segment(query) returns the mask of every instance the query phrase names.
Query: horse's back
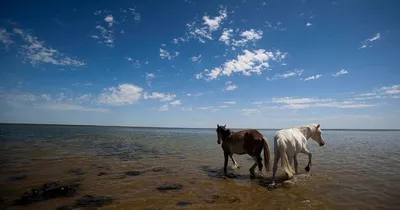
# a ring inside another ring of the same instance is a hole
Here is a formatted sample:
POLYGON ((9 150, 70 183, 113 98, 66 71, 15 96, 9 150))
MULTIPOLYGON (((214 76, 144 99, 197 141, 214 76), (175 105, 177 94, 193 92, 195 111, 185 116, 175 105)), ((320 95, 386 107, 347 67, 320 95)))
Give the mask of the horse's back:
POLYGON ((301 148, 301 144, 302 144, 305 138, 299 130, 295 128, 290 128, 286 129, 282 129, 276 132, 274 140, 274 142, 277 146, 278 145, 282 144, 289 148, 297 149, 301 148))

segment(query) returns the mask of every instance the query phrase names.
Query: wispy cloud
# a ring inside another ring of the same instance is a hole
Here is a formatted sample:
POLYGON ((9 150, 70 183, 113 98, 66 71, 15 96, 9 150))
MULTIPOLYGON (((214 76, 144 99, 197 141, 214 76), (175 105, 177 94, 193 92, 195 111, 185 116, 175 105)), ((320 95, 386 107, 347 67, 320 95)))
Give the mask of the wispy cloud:
POLYGON ((292 71, 288 71, 284 73, 280 74, 276 74, 271 78, 267 77, 266 79, 269 81, 271 81, 279 79, 286 79, 291 77, 300 76, 301 76, 304 71, 303 69, 296 69, 292 71))
POLYGON ((110 110, 103 108, 99 108, 87 107, 79 105, 69 104, 56 103, 53 103, 49 104, 44 104, 36 105, 35 108, 45 109, 52 110, 57 110, 57 111, 61 110, 65 110, 82 111, 101 112, 107 112, 110 110))
POLYGON ((284 104, 276 108, 283 109, 295 109, 320 108, 364 108, 373 107, 377 105, 375 104, 370 104, 353 101, 351 100, 347 100, 339 101, 335 99, 331 99, 329 98, 325 99, 313 98, 300 98, 285 97, 281 98, 274 98, 272 99, 272 103, 279 104, 284 104))
POLYGON ((234 101, 226 101, 222 103, 227 104, 233 105, 237 103, 234 101))
POLYGON ((161 48, 160 49, 160 56, 162 59, 166 59, 170 60, 178 56, 180 53, 175 51, 175 53, 171 54, 167 51, 161 48))
POLYGON ((313 24, 309 22, 307 22, 306 27, 311 27, 313 24))
POLYGON ((238 88, 238 86, 234 84, 230 81, 227 81, 225 84, 224 91, 232 91, 238 88))
POLYGON ((240 110, 242 114, 242 115, 246 116, 250 116, 251 115, 260 113, 260 110, 253 108, 248 108, 246 109, 242 109, 240 110))
POLYGON ((151 73, 147 73, 146 71, 146 77, 145 75, 147 83, 150 88, 151 86, 153 77, 154 78, 155 78, 155 74, 151 73))
POLYGON ((24 60, 30 63, 34 66, 39 63, 46 63, 63 66, 67 66, 78 67, 87 65, 83 61, 72 58, 66 55, 51 47, 46 46, 45 42, 40 40, 36 37, 33 36, 29 33, 23 30, 18 28, 14 28, 14 33, 21 36, 25 43, 21 48, 20 53, 24 56, 24 60))
POLYGON ((8 47, 14 43, 11 37, 13 35, 10 33, 8 33, 6 29, 2 28, 0 28, 0 43, 1 41, 4 45, 4 48, 7 50, 10 48, 8 47))
POLYGON ((271 22, 266 21, 265 24, 266 24, 265 27, 274 29, 280 31, 286 31, 287 29, 283 27, 281 27, 282 23, 283 22, 277 22, 276 24, 272 24, 271 22))
POLYGON ((181 103, 182 105, 181 100, 176 100, 170 103, 170 104, 174 106, 181 105, 181 103))
POLYGON ((194 62, 200 62, 201 60, 201 53, 200 55, 191 57, 190 60, 192 60, 194 62))
POLYGON ((341 75, 348 74, 348 71, 344 70, 346 69, 341 69, 340 71, 333 74, 334 77, 337 77, 341 75))
POLYGON ((169 101, 173 100, 176 96, 175 94, 165 93, 158 92, 154 92, 150 94, 146 93, 144 93, 144 99, 160 99, 160 101, 169 101))
POLYGON ((362 42, 362 46, 360 47, 361 49, 369 47, 372 47, 372 42, 379 40, 381 38, 381 34, 380 33, 376 33, 375 36, 372 37, 367 39, 366 40, 362 42))
POLYGON ((226 62, 220 67, 216 67, 210 71, 207 69, 203 72, 196 75, 196 78, 199 79, 203 78, 207 80, 211 80, 215 79, 220 76, 229 76, 234 73, 241 73, 244 75, 249 76, 253 73, 260 75, 262 71, 266 69, 270 66, 269 63, 271 61, 279 61, 285 58, 286 54, 283 54, 279 51, 274 52, 269 52, 263 49, 253 50, 255 51, 244 50, 242 55, 238 55, 236 59, 233 59, 226 62))
POLYGON ((314 80, 318 79, 322 77, 322 74, 317 74, 317 75, 308 77, 303 79, 305 80, 303 81, 314 80))
POLYGON ((165 105, 161 105, 158 110, 159 111, 168 111, 169 109, 169 108, 168 104, 163 104, 165 105))

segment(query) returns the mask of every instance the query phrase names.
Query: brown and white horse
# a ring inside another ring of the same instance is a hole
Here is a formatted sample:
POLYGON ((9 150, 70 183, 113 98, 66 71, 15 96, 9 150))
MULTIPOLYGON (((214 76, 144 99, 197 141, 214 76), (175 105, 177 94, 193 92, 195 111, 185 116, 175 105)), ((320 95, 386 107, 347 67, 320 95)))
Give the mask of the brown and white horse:
POLYGON ((226 125, 222 126, 218 125, 216 130, 218 137, 217 143, 221 145, 224 152, 224 174, 227 175, 227 166, 229 155, 236 166, 237 165, 235 160, 233 159, 232 155, 235 154, 241 155, 246 154, 254 158, 255 162, 249 170, 253 178, 255 175, 255 168, 258 166, 260 173, 262 172, 263 164, 262 165, 261 151, 264 150, 264 160, 265 168, 266 172, 270 171, 271 165, 271 158, 269 146, 267 139, 258 131, 254 129, 247 129, 235 132, 231 131, 232 130, 226 128, 226 125))

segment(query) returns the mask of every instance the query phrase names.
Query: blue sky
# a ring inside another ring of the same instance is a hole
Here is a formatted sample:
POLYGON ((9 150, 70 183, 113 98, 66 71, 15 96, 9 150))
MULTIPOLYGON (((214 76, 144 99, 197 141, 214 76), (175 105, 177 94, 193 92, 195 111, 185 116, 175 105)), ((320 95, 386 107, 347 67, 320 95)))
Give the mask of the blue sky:
POLYGON ((396 8, 400 6, 399 1, 292 0, 228 1, 173 0, 169 1, 46 1, 2 1, 0 9, 0 122, 51 123, 144 126, 215 127, 217 123, 230 127, 263 128, 279 128, 320 122, 322 128, 400 128, 400 77, 399 73, 400 41, 400 16, 396 8))

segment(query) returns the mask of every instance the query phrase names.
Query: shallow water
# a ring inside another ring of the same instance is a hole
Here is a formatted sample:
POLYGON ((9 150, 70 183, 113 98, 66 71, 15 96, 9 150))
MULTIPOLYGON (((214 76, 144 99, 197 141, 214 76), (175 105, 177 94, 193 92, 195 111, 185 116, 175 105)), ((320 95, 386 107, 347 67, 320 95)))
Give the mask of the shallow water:
MULTIPOLYGON (((114 202, 98 209, 176 209, 184 207, 195 209, 215 208, 220 209, 369 209, 394 209, 400 205, 400 131, 323 131, 326 144, 323 148, 310 140, 307 146, 313 155, 313 165, 309 174, 304 171, 307 161, 306 155, 299 154, 299 174, 294 180, 294 186, 269 189, 264 186, 269 182, 272 172, 265 173, 265 181, 260 178, 250 179, 248 169, 254 162, 247 156, 233 156, 241 167, 237 170, 229 169, 237 177, 225 179, 221 177, 223 162, 222 148, 216 144, 216 134, 214 129, 168 129, 113 127, 18 125, 0 125, 0 167, 0 209, 55 209, 60 206, 70 204, 83 195, 111 196, 114 202), (57 180, 66 183, 78 180, 83 182, 76 197, 57 198, 32 204, 24 207, 11 205, 13 201, 22 195, 27 188, 39 188, 43 183, 57 180), (181 184, 183 189, 170 191, 160 191, 155 188, 166 184, 181 184), (140 176, 126 176, 127 171, 140 171, 140 176), (84 174, 69 173, 70 169, 80 169, 84 174), (98 176, 100 172, 105 172, 103 176, 98 176)), ((268 139, 271 146, 275 130, 260 130, 268 139)), ((284 178, 284 174, 279 166, 278 178, 284 178)))

